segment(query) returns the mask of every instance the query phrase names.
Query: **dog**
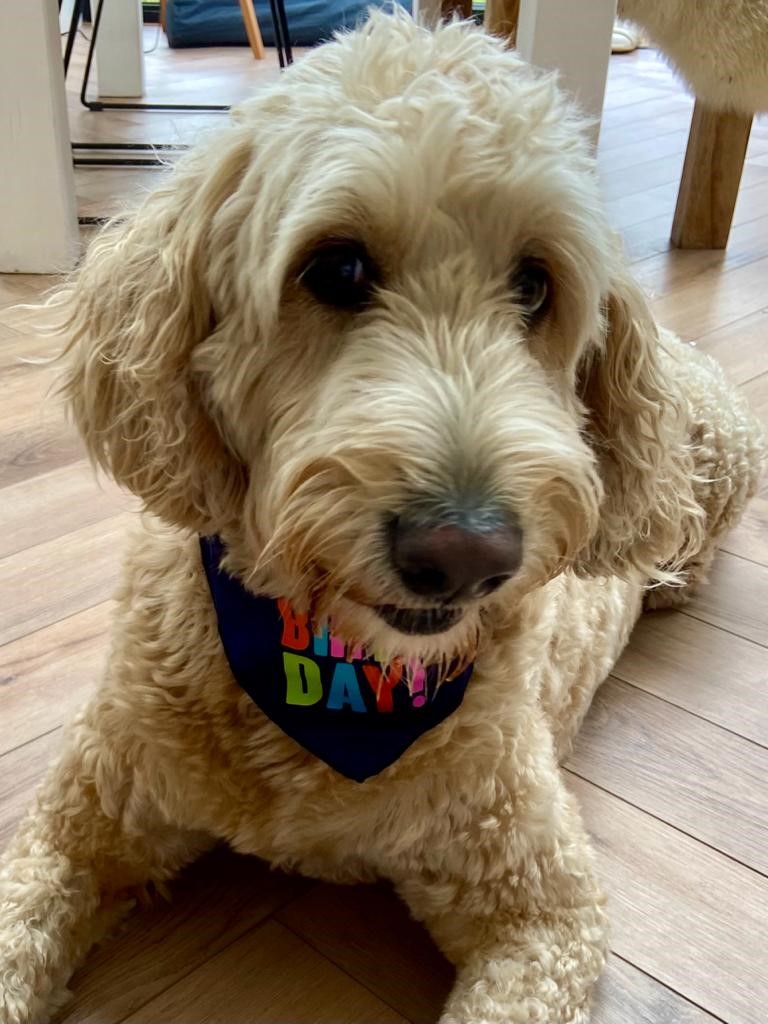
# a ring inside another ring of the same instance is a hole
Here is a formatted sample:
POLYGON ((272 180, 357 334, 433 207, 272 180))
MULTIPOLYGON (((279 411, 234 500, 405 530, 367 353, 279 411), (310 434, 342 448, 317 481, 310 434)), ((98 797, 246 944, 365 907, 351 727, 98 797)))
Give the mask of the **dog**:
POLYGON ((0 873, 0 1017, 5 1024, 45 1021, 64 1000, 72 969, 117 920, 131 891, 164 882, 216 841, 312 876, 341 882, 387 878, 458 969, 442 1024, 583 1023, 607 950, 605 904, 578 808, 558 769, 595 690, 616 660, 643 605, 679 604, 706 575, 718 535, 737 519, 756 482, 762 452, 758 426, 716 365, 658 328, 603 213, 588 136, 554 82, 478 29, 459 22, 428 31, 398 12, 374 14, 364 26, 315 50, 237 112, 222 133, 189 154, 132 216, 102 232, 58 300, 67 316, 63 390, 94 461, 141 498, 144 508, 126 559, 106 676, 68 733, 61 756, 4 856, 0 873))

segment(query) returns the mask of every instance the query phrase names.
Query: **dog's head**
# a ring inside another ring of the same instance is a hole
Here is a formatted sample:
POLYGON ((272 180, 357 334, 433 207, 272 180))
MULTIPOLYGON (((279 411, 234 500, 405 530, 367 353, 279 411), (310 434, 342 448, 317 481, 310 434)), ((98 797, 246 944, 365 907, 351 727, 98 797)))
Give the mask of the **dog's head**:
POLYGON ((66 390, 93 456, 165 520, 197 531, 223 534, 253 587, 332 616, 336 630, 384 650, 433 656, 460 651, 475 634, 484 606, 518 598, 565 568, 596 574, 639 572, 652 579, 697 529, 677 403, 658 367, 656 328, 643 297, 627 277, 600 205, 592 160, 578 120, 551 81, 479 31, 455 23, 429 34, 404 15, 375 15, 364 28, 315 51, 237 113, 223 134, 187 157, 129 221, 102 234, 70 288, 72 311, 66 390))

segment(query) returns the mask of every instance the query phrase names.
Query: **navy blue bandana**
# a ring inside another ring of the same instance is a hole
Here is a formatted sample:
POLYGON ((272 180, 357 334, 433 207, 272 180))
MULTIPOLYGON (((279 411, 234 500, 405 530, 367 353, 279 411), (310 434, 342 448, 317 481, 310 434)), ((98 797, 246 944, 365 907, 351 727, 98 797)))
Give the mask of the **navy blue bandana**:
POLYGON ((377 774, 397 760, 414 741, 448 717, 460 706, 472 673, 472 665, 446 681, 436 666, 424 666, 419 662, 382 664, 359 649, 349 651, 327 628, 315 634, 306 615, 295 614, 287 602, 249 593, 237 579, 219 568, 224 549, 218 537, 201 538, 202 559, 215 608, 222 645, 235 680, 267 716, 292 739, 340 773, 360 783, 377 774))

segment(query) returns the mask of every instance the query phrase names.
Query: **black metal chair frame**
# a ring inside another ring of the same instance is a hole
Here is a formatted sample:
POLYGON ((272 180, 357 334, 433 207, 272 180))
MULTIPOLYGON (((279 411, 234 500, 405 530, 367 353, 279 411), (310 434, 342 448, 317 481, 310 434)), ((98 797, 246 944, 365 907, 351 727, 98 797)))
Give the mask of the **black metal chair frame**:
MULTIPOLYGON (((158 154, 183 150, 188 147, 178 144, 126 143, 84 143, 72 142, 73 151, 85 151, 93 153, 115 152, 123 154, 150 153, 155 155, 106 157, 102 156, 73 156, 74 166, 92 165, 105 166, 161 166, 165 163, 158 154)), ((93 22, 80 97, 82 105, 94 112, 110 109, 162 111, 228 112, 230 105, 114 102, 88 99, 87 94, 95 49, 104 5, 108 0, 102 0, 97 6, 93 22)), ((284 0, 270 0, 270 9, 276 48, 281 69, 294 62, 284 0)), ((85 0, 74 0, 63 60, 65 77, 68 73, 73 47, 82 16, 85 0)), ((81 218, 81 223, 90 223, 100 218, 81 218)), ((59 10, 63 3, 59 0, 59 10)))

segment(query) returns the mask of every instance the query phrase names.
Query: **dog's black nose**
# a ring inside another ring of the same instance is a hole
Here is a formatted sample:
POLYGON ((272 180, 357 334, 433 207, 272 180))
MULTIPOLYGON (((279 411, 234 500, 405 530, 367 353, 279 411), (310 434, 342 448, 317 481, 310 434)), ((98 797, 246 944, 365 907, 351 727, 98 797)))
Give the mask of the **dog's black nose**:
POLYGON ((419 596, 454 602, 485 596, 498 588, 519 569, 522 559, 522 532, 517 522, 497 521, 476 526, 450 522, 440 523, 409 522, 408 517, 399 517, 392 525, 392 559, 401 581, 413 593, 419 596))

